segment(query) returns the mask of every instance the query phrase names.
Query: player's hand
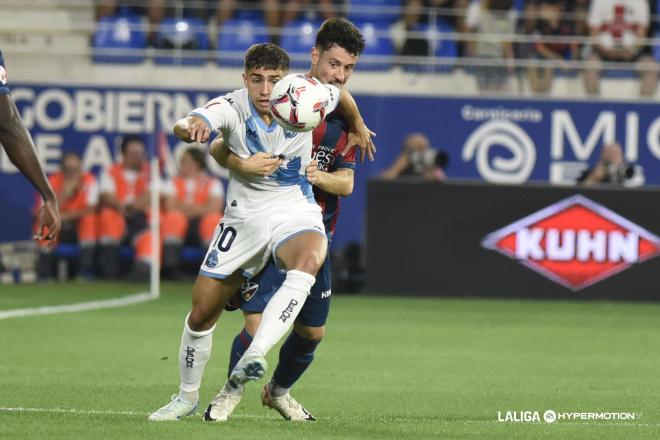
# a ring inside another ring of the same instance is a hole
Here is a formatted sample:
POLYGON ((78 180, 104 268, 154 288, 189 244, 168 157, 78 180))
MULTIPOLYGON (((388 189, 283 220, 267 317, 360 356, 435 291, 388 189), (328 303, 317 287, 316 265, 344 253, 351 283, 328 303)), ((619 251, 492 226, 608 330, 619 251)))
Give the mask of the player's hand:
POLYGON ((211 129, 208 125, 206 121, 202 118, 198 116, 191 116, 186 119, 187 124, 183 127, 186 133, 190 142, 205 143, 209 138, 211 133, 211 129))
POLYGON ((376 136, 376 133, 372 131, 363 122, 355 131, 351 130, 348 134, 346 145, 344 149, 340 154, 345 155, 350 151, 350 149, 357 146, 361 152, 361 162, 364 162, 365 156, 369 157, 370 161, 373 161, 376 148, 371 138, 376 136))
POLYGON ((272 154, 264 152, 259 152, 242 161, 242 163, 240 171, 245 174, 254 175, 262 177, 268 176, 277 170, 281 166, 284 161, 284 159, 279 156, 272 157, 274 156, 272 154))
POLYGON ((306 178, 312 185, 316 185, 318 183, 319 179, 318 164, 317 160, 312 160, 305 170, 306 178))
POLYGON ((37 228, 36 233, 33 238, 40 241, 42 240, 46 241, 49 245, 57 240, 61 229, 61 217, 56 199, 54 199, 52 200, 45 201, 39 210, 37 218, 37 228))

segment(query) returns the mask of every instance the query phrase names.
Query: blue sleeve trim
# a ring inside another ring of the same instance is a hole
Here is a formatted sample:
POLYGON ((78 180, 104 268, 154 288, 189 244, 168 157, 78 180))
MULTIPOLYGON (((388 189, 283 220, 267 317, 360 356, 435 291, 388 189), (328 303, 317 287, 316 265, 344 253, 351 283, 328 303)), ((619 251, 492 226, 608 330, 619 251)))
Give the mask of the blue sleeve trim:
POLYGON ((220 279, 224 279, 228 277, 230 275, 218 274, 200 269, 199 272, 199 274, 210 278, 220 279))
POLYGON ((215 131, 214 130, 213 126, 207 117, 200 113, 194 111, 190 113, 190 115, 197 116, 203 119, 211 131, 215 131))

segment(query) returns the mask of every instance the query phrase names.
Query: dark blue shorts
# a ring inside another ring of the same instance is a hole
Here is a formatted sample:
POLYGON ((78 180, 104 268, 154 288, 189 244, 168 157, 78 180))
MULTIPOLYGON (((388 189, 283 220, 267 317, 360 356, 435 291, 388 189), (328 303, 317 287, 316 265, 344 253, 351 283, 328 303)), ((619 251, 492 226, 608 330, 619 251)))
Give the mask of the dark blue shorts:
MULTIPOLYGON (((267 304, 285 280, 286 272, 279 271, 271 259, 265 268, 257 275, 243 285, 239 294, 235 295, 234 301, 237 298, 241 309, 245 312, 262 313, 267 304)), ((311 327, 319 327, 324 325, 328 317, 331 293, 331 273, 329 257, 327 257, 317 275, 315 283, 301 311, 296 320, 300 324, 311 327)))

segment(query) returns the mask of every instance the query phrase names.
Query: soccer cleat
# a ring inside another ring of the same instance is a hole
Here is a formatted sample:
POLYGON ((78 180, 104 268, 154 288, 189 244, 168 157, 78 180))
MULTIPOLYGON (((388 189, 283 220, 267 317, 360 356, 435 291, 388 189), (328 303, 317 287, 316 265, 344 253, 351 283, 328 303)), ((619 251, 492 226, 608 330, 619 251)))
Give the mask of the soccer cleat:
POLYGON ((267 361, 262 357, 257 355, 247 356, 244 355, 235 366, 230 375, 229 380, 236 384, 244 384, 251 380, 259 380, 265 375, 267 368, 267 361))
POLYGON ((214 398, 204 413, 203 420, 206 421, 212 422, 216 421, 221 422, 227 421, 229 417, 239 403, 242 397, 243 389, 242 385, 240 392, 229 392, 228 389, 230 386, 228 381, 214 398))
POLYGON ((194 403, 188 402, 180 398, 179 395, 173 395, 170 402, 153 413, 149 416, 148 420, 153 421, 175 421, 192 414, 196 411, 199 404, 199 400, 195 401, 194 403))
POLYGON ((264 387, 261 396, 262 404, 276 410, 285 419, 291 421, 316 421, 315 417, 311 414, 288 393, 282 396, 272 396, 269 382, 264 387))

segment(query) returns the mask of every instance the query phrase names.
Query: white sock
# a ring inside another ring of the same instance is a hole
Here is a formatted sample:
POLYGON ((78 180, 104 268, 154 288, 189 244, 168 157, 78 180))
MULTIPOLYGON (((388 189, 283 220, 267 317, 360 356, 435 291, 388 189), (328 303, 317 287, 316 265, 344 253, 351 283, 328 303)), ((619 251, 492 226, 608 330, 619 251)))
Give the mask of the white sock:
POLYGON ((180 390, 179 395, 183 400, 190 402, 195 402, 198 398, 202 378, 205 366, 210 357, 212 345, 212 334, 215 328, 215 325, 209 330, 197 332, 191 330, 188 324, 189 313, 185 320, 180 349, 179 354, 180 390))
POLYGON ((298 270, 289 270, 287 274, 285 280, 269 302, 263 312, 261 322, 255 335, 244 355, 254 355, 263 356, 288 332, 300 311, 316 279, 314 276, 298 270))

